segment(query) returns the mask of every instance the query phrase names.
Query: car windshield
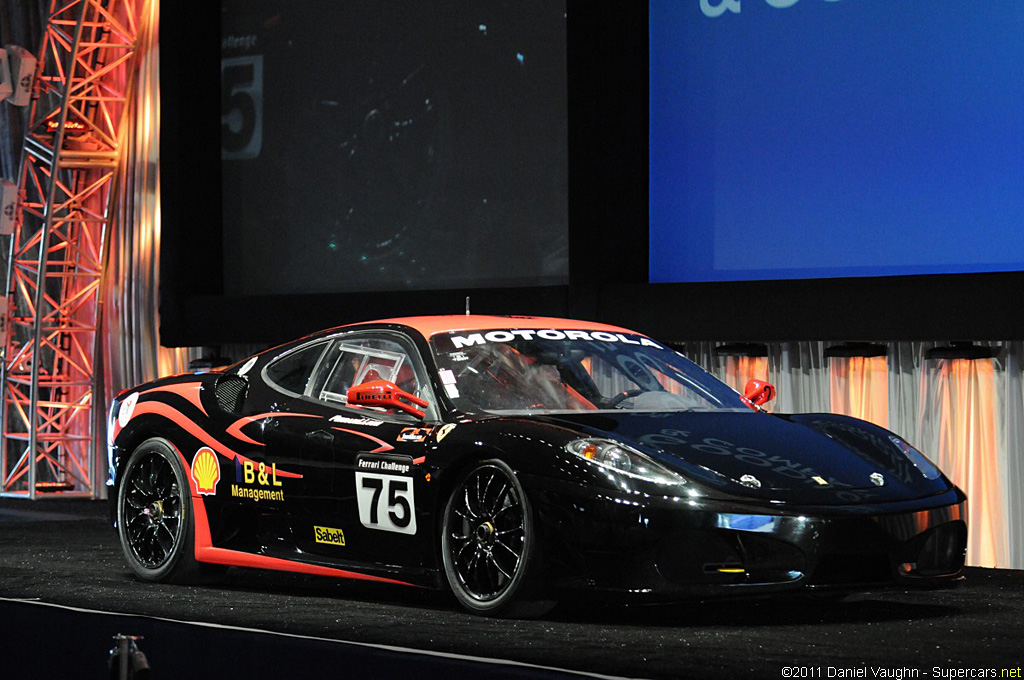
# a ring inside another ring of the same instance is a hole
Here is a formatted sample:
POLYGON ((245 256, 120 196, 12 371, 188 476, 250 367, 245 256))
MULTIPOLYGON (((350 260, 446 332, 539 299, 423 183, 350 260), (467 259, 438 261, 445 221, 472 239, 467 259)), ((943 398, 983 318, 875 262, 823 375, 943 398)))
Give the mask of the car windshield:
POLYGON ((478 332, 454 332, 432 336, 430 342, 445 392, 463 412, 532 413, 626 409, 637 411, 748 410, 738 393, 681 355, 645 337, 626 333, 556 329, 498 329, 478 332))

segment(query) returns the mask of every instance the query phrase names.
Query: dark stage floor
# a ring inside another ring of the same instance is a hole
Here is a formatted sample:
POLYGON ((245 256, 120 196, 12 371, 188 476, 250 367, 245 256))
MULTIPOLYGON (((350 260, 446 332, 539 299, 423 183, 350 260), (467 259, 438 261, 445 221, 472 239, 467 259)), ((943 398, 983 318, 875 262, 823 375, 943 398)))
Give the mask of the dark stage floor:
POLYGON ((155 677, 213 677, 225 673, 247 678, 303 677, 308 674, 358 678, 416 677, 560 678, 580 674, 642 678, 781 678, 794 665, 805 669, 793 677, 963 677, 955 669, 992 669, 997 677, 1018 677, 1024 664, 1024 572, 973 569, 958 589, 935 591, 896 591, 853 596, 838 604, 803 598, 698 603, 656 608, 615 608, 579 605, 560 607, 542 621, 487 620, 461 612, 445 595, 404 588, 232 568, 222 584, 198 587, 152 585, 135 581, 122 559, 114 531, 107 526, 105 502, 0 499, 0 629, 3 678, 34 670, 32 677, 104 677, 106 652, 114 633, 141 634, 155 677), (142 617, 102 615, 90 610, 142 617), (174 622, 218 624, 199 627, 174 622), (264 635, 251 629, 291 635, 264 635))

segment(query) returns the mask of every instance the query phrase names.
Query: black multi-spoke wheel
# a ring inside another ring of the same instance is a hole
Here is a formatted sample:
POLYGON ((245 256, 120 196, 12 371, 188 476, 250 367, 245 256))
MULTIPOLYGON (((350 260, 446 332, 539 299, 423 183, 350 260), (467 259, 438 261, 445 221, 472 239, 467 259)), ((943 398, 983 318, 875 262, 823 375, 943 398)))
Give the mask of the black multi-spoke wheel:
POLYGON ((133 452, 122 473, 118 498, 118 528, 121 545, 126 558, 136 575, 147 581, 190 581, 199 573, 194 558, 193 534, 190 489, 183 465, 173 447, 163 439, 154 438, 145 441, 133 452))
POLYGON ((446 575, 452 590, 462 605, 473 612, 497 616, 540 616, 554 605, 553 601, 533 599, 537 585, 537 561, 532 512, 526 494, 512 470, 502 461, 486 461, 472 469, 453 490, 444 512, 442 535, 442 550, 446 575))

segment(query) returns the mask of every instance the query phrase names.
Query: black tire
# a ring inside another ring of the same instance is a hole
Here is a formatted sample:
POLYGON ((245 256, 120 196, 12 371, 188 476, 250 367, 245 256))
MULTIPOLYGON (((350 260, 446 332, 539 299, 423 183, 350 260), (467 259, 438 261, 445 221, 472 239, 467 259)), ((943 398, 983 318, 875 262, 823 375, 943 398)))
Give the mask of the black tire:
POLYGON ((544 615, 555 606, 555 601, 540 597, 540 555, 538 551, 533 513, 528 497, 512 469, 501 460, 489 460, 476 465, 462 477, 447 501, 443 515, 441 545, 446 578, 452 591, 461 605, 473 613, 497 617, 533 618, 544 615))
POLYGON ((189 480, 176 450, 163 438, 151 438, 141 443, 131 455, 123 471, 119 486, 117 508, 118 531, 122 550, 129 565, 139 579, 152 582, 192 583, 222 572, 223 567, 197 564, 194 555, 194 527, 189 480))

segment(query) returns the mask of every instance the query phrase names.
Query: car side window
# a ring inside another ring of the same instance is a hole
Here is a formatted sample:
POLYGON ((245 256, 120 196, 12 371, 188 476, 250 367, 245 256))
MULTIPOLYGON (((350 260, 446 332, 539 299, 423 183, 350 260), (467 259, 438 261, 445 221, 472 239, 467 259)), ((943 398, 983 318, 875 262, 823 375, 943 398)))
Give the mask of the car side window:
POLYGON ((319 342, 291 352, 269 364, 265 370, 266 379, 286 391, 298 395, 305 394, 309 381, 318 362, 328 344, 327 342, 319 342))
POLYGON ((407 357, 404 353, 372 348, 357 344, 342 342, 332 348, 330 359, 333 363, 323 386, 315 396, 321 400, 347 403, 347 390, 353 386, 378 380, 395 382, 401 371, 403 365, 407 365, 407 357))
POLYGON ((396 384, 400 389, 431 402, 433 398, 422 363, 413 349, 397 339, 364 334, 354 334, 336 339, 325 355, 311 384, 309 395, 318 400, 347 405, 347 392, 350 387, 377 380, 386 380, 396 384))

